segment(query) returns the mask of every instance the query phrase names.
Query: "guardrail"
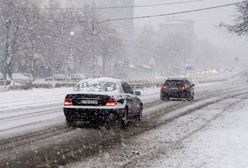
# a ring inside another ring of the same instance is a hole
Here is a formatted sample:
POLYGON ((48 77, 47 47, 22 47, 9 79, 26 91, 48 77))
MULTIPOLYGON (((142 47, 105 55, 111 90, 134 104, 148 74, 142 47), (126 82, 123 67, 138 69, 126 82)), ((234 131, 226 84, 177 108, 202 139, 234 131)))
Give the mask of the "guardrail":
POLYGON ((0 80, 0 85, 4 85, 5 81, 6 83, 6 85, 10 85, 11 81, 7 80, 6 81, 4 80, 0 80))
POLYGON ((157 79, 150 79, 148 80, 130 80, 128 81, 131 87, 136 88, 142 88, 147 87, 160 86, 164 81, 165 80, 157 79))
MULTIPOLYGON (((78 81, 47 81, 43 80, 39 81, 39 80, 34 81, 18 80, 15 80, 11 81, 7 81, 7 89, 21 89, 40 88, 51 88, 56 87, 54 88, 61 87, 71 87, 75 86, 78 81)), ((138 79, 140 80, 133 79, 127 80, 131 87, 135 89, 138 89, 146 87, 150 87, 159 86, 165 81, 165 77, 164 79, 160 78, 161 79, 138 79)), ((229 79, 225 76, 202 77, 203 76, 194 76, 193 81, 199 83, 216 82, 225 81, 229 79)), ((2 80, 0 80, 0 85, 3 85, 4 81, 2 80)), ((187 77, 190 78, 192 77, 187 77)))
POLYGON ((4 86, 6 83, 6 86, 8 90, 21 89, 28 89, 32 87, 32 82, 31 80, 27 80, 18 79, 14 80, 5 80, 7 81, 3 80, 0 80, 0 86, 4 86))
MULTIPOLYGON (((75 86, 78 82, 79 81, 53 81, 55 82, 49 81, 44 81, 40 82, 34 81, 17 80, 7 81, 7 86, 8 90, 22 89, 39 88, 51 88, 56 87, 54 88, 61 87, 71 87, 75 86)), ((148 80, 128 80, 128 82, 132 88, 137 89, 147 87, 160 86, 162 82, 162 80, 158 80, 154 79, 155 80, 150 79, 148 80)), ((0 81, 0 85, 2 85, 5 83, 2 81, 0 81)))

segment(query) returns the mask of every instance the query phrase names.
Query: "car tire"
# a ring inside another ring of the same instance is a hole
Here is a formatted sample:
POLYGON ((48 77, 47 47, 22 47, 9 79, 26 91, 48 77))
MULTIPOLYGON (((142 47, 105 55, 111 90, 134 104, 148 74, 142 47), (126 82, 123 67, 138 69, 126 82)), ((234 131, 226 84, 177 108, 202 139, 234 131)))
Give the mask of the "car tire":
POLYGON ((75 123, 72 121, 68 121, 66 122, 68 127, 75 127, 75 123))
POLYGON ((66 122, 68 127, 74 127, 75 126, 74 119, 70 118, 66 118, 66 122))
POLYGON ((194 96, 191 96, 191 95, 186 99, 189 101, 193 101, 194 100, 194 96))
POLYGON ((123 129, 127 128, 129 123, 128 116, 128 110, 127 106, 124 110, 124 113, 121 119, 121 128, 123 129))
POLYGON ((170 99, 168 97, 160 96, 161 101, 168 101, 170 99))
POLYGON ((143 107, 141 103, 138 113, 139 111, 139 113, 136 117, 137 121, 141 121, 142 119, 142 115, 143 107))
POLYGON ((160 100, 163 101, 164 101, 164 98, 161 94, 160 96, 160 100))
POLYGON ((106 120, 104 124, 104 127, 108 130, 109 130, 114 127, 114 122, 116 121, 114 115, 112 114, 110 114, 106 120))

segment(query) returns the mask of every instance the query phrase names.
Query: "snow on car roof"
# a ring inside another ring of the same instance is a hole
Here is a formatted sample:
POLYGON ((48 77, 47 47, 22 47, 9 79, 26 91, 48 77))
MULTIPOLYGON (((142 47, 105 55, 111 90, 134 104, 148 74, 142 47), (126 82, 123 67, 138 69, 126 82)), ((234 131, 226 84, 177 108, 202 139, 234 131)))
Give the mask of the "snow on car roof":
POLYGON ((179 78, 168 78, 167 81, 177 80, 175 81, 179 80, 177 81, 184 81, 189 79, 183 78, 177 77, 179 78))
POLYGON ((94 78, 82 80, 74 87, 74 92, 87 93, 105 93, 103 94, 110 93, 119 93, 121 90, 121 81, 123 80, 112 78, 103 77, 99 78, 94 78))
POLYGON ((93 82, 109 82, 116 83, 120 83, 122 80, 114 78, 106 77, 102 77, 100 78, 91 78, 82 80, 78 83, 88 82, 92 83, 93 82))

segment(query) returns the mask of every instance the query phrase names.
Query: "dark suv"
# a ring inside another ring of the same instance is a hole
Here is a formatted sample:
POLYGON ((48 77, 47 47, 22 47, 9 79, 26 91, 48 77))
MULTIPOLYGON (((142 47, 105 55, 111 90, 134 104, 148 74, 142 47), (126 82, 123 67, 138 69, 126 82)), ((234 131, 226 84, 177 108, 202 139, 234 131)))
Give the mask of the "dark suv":
POLYGON ((194 86, 196 86, 187 79, 181 78, 176 78, 174 79, 170 79, 166 80, 164 84, 162 84, 161 88, 161 92, 160 96, 161 100, 169 100, 170 98, 181 99, 186 99, 190 101, 193 101, 194 99, 194 86))

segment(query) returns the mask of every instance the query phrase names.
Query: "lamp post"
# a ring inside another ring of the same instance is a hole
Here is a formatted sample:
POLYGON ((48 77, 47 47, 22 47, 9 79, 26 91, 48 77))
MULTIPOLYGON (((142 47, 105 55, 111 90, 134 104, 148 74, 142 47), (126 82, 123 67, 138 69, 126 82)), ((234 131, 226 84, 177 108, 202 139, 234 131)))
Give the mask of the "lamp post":
POLYGON ((0 41, 0 56, 1 54, 3 58, 2 65, 3 65, 2 70, 1 68, 3 74, 1 75, 3 75, 3 79, 4 91, 8 90, 7 89, 7 72, 8 74, 7 65, 7 55, 6 44, 4 44, 4 41, 0 41))
POLYGON ((70 46, 71 44, 70 49, 70 58, 74 57, 73 58, 73 72, 76 73, 76 57, 72 55, 74 54, 72 53, 73 51, 72 52, 73 44, 73 38, 75 34, 75 32, 73 31, 70 32, 71 40, 71 42, 70 46))
POLYGON ((96 67, 97 61, 96 54, 96 50, 95 46, 96 48, 95 44, 97 41, 97 37, 99 34, 100 33, 96 31, 96 27, 95 23, 96 24, 94 20, 91 21, 92 30, 91 35, 93 38, 93 46, 92 44, 94 54, 93 55, 93 62, 94 66, 93 69, 94 67, 93 72, 93 76, 95 79, 96 75, 96 67))

